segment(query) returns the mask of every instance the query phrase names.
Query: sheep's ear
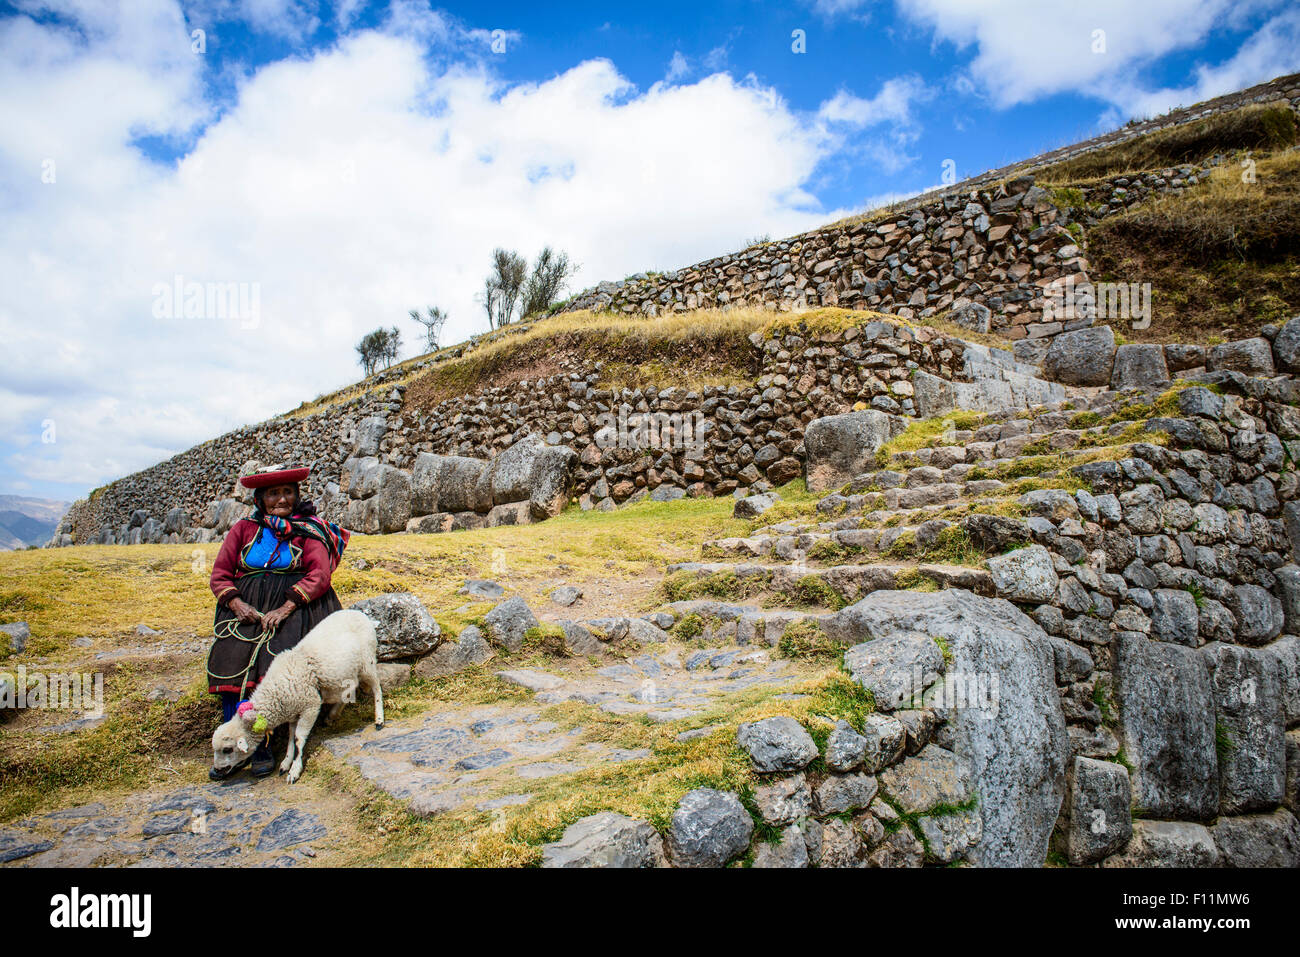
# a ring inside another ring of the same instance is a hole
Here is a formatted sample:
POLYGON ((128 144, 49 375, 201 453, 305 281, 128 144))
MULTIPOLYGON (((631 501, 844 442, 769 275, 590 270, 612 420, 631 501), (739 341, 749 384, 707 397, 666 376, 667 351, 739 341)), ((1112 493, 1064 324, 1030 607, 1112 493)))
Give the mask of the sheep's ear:
POLYGON ((245 737, 241 735, 236 742, 237 749, 242 753, 247 753, 249 749, 248 743, 245 737))

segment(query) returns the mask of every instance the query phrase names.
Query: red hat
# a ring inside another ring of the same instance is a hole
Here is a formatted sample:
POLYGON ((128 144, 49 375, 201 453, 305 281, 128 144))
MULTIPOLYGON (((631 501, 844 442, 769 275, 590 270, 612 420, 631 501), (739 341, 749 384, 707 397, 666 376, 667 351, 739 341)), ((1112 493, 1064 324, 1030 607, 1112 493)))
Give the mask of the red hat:
POLYGON ((300 468, 291 468, 265 472, 239 478, 240 482, 244 487, 252 489, 271 487, 279 485, 296 484, 306 479, 310 472, 309 468, 304 467, 300 468))

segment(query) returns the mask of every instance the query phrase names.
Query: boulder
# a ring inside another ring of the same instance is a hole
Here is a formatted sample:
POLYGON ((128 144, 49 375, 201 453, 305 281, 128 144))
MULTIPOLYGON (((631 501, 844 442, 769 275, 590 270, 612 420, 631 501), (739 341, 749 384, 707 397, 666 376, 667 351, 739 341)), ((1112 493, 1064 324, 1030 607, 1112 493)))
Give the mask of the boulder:
MULTIPOLYGON (((966 702, 947 692, 945 740, 970 767, 972 788, 979 797, 983 833, 967 857, 974 864, 988 866, 1039 866, 1046 857, 1048 842, 1063 799, 1068 740, 1054 677, 1053 652, 1042 629, 1007 600, 979 597, 959 588, 939 592, 877 591, 836 615, 841 629, 878 642, 893 634, 906 633, 945 639, 952 660, 944 667, 946 688, 980 685, 989 696, 970 695, 966 702)), ((896 766, 904 768, 917 759, 913 757, 896 766)), ((921 751, 919 757, 936 746, 931 744, 921 751)))
POLYGON ((497 605, 484 618, 483 629, 489 640, 513 653, 521 649, 527 630, 538 626, 538 621, 522 597, 515 596, 497 605))
POLYGON ((1135 805, 1152 817, 1197 820, 1212 818, 1217 811, 1219 790, 1213 691, 1205 656, 1187 647, 1150 639, 1137 633, 1121 632, 1116 636, 1115 692, 1121 722, 1123 749, 1132 766, 1131 777, 1135 805))
POLYGON ((649 868, 666 866, 662 838, 648 822, 638 821, 613 812, 603 812, 582 818, 569 826, 558 841, 543 846, 542 868, 649 868))
POLYGON ((485 523, 487 527, 495 527, 532 524, 532 513, 530 504, 527 500, 518 502, 508 503, 494 506, 487 514, 485 523))
POLYGON ((747 496, 737 500, 733 509, 733 517, 741 519, 750 519, 755 518, 767 511, 780 500, 780 496, 774 491, 760 494, 747 496))
POLYGON ((558 515, 569 503, 573 488, 578 455, 572 448, 561 446, 544 446, 534 457, 529 476, 529 500, 531 515, 534 520, 541 520, 558 515))
POLYGON ((878 782, 886 795, 893 799, 904 814, 918 814, 927 812, 939 805, 959 806, 968 803, 973 795, 970 764, 962 757, 935 744, 930 744, 916 755, 880 773, 878 782))
POLYGON ((1031 545, 988 559, 987 565, 999 596, 1012 601, 1039 603, 1049 602, 1055 594, 1059 581, 1050 553, 1042 545, 1031 545))
POLYGON ((1138 820, 1132 823, 1132 836, 1124 850, 1101 861, 1103 867, 1182 868, 1194 867, 1214 867, 1220 859, 1210 831, 1201 824, 1168 821, 1138 820))
POLYGON ((1300 868, 1300 823, 1290 810, 1280 808, 1270 814, 1263 814, 1222 817, 1208 830, 1220 854, 1219 866, 1239 868, 1300 868))
POLYGON ((1043 373, 1046 378, 1066 385, 1083 386, 1106 386, 1111 382, 1116 350, 1114 334, 1109 325, 1099 325, 1057 335, 1043 360, 1043 373))
POLYGON ((493 657, 493 652, 478 627, 471 625, 461 631, 455 642, 443 641, 432 654, 422 659, 415 668, 415 673, 423 677, 434 677, 456 673, 470 667, 485 663, 493 657))
POLYGON ((17 622, 8 624, 0 625, 0 636, 7 638, 8 652, 15 654, 25 652, 27 641, 30 637, 30 629, 27 622, 17 622))
POLYGON ((1273 341, 1272 346, 1277 368, 1290 373, 1300 372, 1300 315, 1290 320, 1284 324, 1273 341))
POLYGON ((803 833, 798 826, 791 824, 783 829, 778 843, 762 842, 756 850, 752 868, 805 868, 809 866, 809 857, 803 833))
POLYGON ((1066 823, 1064 831, 1064 850, 1071 865, 1080 866, 1094 863, 1121 849, 1129 841, 1132 831, 1130 807, 1131 794, 1128 771, 1120 764, 1077 756, 1073 760, 1067 786, 1063 817, 1066 823))
POLYGON ((488 463, 482 460, 461 456, 437 455, 425 452, 418 455, 411 472, 413 491, 413 514, 421 515, 443 512, 467 512, 486 513, 492 505, 490 484, 485 480, 488 463))
POLYGON ((1285 770, 1285 746, 1279 658, 1268 649, 1253 649, 1216 642, 1201 649, 1209 668, 1216 712, 1216 733, 1218 737, 1219 805, 1221 813, 1237 814, 1273 808, 1284 798, 1285 770))
POLYGON ((1284 609, 1279 599, 1258 585, 1248 583, 1235 586, 1233 591, 1232 609, 1238 622, 1237 637, 1243 643, 1253 645, 1265 644, 1280 634, 1284 623, 1284 609))
POLYGON ((819 755, 818 747, 803 726, 790 717, 780 716, 740 725, 737 731, 737 742, 750 756, 755 770, 761 773, 801 770, 819 755))
POLYGON ((891 422, 888 415, 877 410, 865 410, 815 419, 808 423, 804 435, 807 489, 812 492, 822 492, 838 488, 856 476, 874 467, 876 452, 891 438, 891 422))
MULTIPOLYGON (((884 712, 913 706, 923 692, 938 679, 944 668, 943 652, 930 635, 922 632, 897 631, 850 647, 844 654, 844 666, 856 682, 872 692, 876 707, 884 712)), ((856 606, 851 606, 832 616, 824 628, 833 637, 860 634, 860 628, 854 618, 856 606)))
POLYGON ((1162 346, 1157 344, 1131 344, 1119 346, 1116 350, 1110 388, 1116 391, 1135 388, 1150 388, 1170 382, 1170 376, 1162 346))
POLYGON ((410 473, 386 464, 379 466, 378 475, 377 505, 379 532, 386 533, 404 531, 412 513, 412 490, 410 473))
POLYGON ((791 824, 810 816, 812 812, 812 795, 805 776, 800 773, 777 778, 770 783, 757 785, 754 789, 754 802, 765 823, 776 825, 791 824))
POLYGON ((721 867, 747 850, 753 830, 753 821, 735 794, 708 788, 699 788, 684 795, 672 817, 667 842, 669 856, 674 867, 721 867))
POLYGON ((1259 337, 1225 343, 1211 347, 1207 355, 1207 367, 1210 372, 1225 370, 1234 371, 1253 376, 1273 376, 1274 370, 1272 347, 1266 338, 1259 337))
POLYGON ((438 646, 441 639, 440 627, 414 593, 385 593, 356 603, 349 607, 362 612, 375 622, 379 645, 379 660, 386 661, 427 654, 438 646))
POLYGON ((359 457, 376 456, 379 452, 381 440, 387 432, 388 426, 385 419, 377 417, 368 417, 360 421, 356 427, 352 449, 352 454, 359 457))

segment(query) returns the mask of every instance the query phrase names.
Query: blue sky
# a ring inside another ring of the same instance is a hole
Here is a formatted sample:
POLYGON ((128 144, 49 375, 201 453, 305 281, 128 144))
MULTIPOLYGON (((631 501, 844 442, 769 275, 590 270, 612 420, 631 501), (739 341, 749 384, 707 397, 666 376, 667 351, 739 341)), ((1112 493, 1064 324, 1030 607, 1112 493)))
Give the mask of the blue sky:
POLYGON ((939 0, 599 4, 351 2, 338 5, 267 0, 138 0, 121 6, 80 0, 0 2, 0 244, 0 331, 8 345, 7 373, 0 385, 0 492, 69 498, 228 430, 287 409, 357 378, 353 344, 374 326, 398 324, 413 343, 408 307, 437 303, 452 313, 444 340, 457 341, 487 325, 475 298, 494 245, 532 253, 550 242, 582 264, 574 289, 648 268, 672 268, 735 249, 754 235, 785 236, 885 200, 936 186, 946 159, 966 176, 1162 111, 1300 69, 1300 7, 1277 0, 1099 0, 1093 3, 939 0), (161 301, 175 282, 238 287, 257 304, 254 316, 185 315, 161 301))

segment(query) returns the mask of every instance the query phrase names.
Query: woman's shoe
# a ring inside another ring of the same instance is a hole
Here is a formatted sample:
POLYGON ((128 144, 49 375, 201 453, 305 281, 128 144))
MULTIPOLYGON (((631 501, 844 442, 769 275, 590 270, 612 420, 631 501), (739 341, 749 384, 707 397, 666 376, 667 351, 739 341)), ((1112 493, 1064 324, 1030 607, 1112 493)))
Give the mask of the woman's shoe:
POLYGON ((251 774, 257 778, 269 776, 274 770, 274 757, 268 741, 264 740, 256 749, 251 759, 250 768, 251 774))

